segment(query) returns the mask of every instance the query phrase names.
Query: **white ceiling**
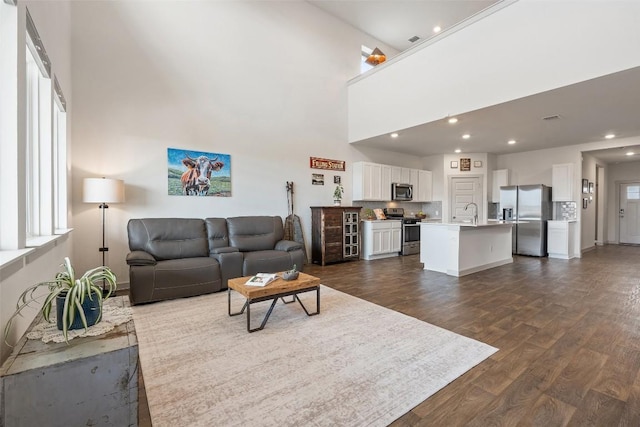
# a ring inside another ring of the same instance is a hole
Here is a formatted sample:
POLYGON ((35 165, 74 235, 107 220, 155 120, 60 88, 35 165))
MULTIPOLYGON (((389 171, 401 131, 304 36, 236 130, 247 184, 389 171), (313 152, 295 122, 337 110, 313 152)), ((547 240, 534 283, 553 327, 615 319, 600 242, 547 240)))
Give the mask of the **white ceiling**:
MULTIPOLYGON (((579 144, 604 140, 604 135, 612 133, 621 138, 640 136, 640 67, 632 69, 502 104, 462 114, 457 124, 452 125, 442 120, 398 131, 400 135, 396 140, 384 135, 354 143, 398 152, 422 156, 449 153, 458 148, 465 152, 484 152, 502 154, 579 144), (546 121, 542 118, 559 114, 559 119, 546 121), (516 139, 516 145, 507 145, 508 139, 516 139), (465 132, 472 136, 466 140, 461 139, 465 132)), ((444 30, 499 1, 423 0, 343 0, 339 1, 307 0, 311 3, 377 39, 401 51, 412 46, 408 39, 417 34, 422 40, 433 36, 433 27, 438 24, 444 30)), ((626 150, 615 148, 591 153, 604 162, 609 163, 640 160, 640 149, 636 147, 634 156, 625 156, 626 150)))

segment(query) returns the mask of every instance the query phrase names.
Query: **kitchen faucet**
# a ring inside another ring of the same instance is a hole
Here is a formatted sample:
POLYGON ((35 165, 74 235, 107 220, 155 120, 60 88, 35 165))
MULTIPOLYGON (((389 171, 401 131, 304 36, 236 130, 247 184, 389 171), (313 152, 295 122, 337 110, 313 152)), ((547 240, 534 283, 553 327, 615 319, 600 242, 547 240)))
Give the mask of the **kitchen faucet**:
POLYGON ((469 206, 473 205, 475 208, 474 214, 472 218, 472 225, 477 225, 478 223, 478 207, 476 203, 472 202, 470 202, 464 207, 464 211, 467 211, 469 206))

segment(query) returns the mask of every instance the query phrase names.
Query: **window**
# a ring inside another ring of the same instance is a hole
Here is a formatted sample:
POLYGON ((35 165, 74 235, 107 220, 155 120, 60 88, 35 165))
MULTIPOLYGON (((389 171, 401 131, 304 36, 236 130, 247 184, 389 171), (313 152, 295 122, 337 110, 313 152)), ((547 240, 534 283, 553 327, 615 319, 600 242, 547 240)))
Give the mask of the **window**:
POLYGON ((627 186, 627 199, 630 200, 640 200, 640 186, 633 186, 629 185, 631 186, 627 186))
POLYGON ((54 206, 53 211, 54 217, 53 221, 54 231, 68 228, 67 215, 67 161, 66 132, 67 128, 66 119, 66 103, 59 85, 57 79, 54 79, 55 97, 53 121, 53 196, 54 206))
POLYGON ((28 45, 26 55, 26 124, 27 128, 26 135, 26 218, 27 238, 40 236, 50 230, 46 216, 42 216, 48 204, 47 199, 51 195, 50 185, 51 181, 46 179, 51 172, 51 82, 42 70, 41 65, 30 38, 28 36, 28 45))
POLYGON ((29 252, 24 249, 39 247, 55 238, 56 230, 61 234, 67 233, 68 184, 67 179, 67 130, 65 101, 57 81, 51 79, 52 75, 50 61, 27 8, 25 14, 26 44, 18 47, 19 24, 17 8, 0 1, 0 19, 3 24, 0 28, 0 91, 3 95, 0 99, 0 154, 2 158, 2 174, 0 180, 0 203, 3 207, 0 225, 0 268, 8 262, 29 252))
POLYGON ((374 68, 374 66, 366 62, 367 58, 370 56, 373 51, 374 50, 364 45, 361 45, 361 59, 360 70, 361 74, 374 68))

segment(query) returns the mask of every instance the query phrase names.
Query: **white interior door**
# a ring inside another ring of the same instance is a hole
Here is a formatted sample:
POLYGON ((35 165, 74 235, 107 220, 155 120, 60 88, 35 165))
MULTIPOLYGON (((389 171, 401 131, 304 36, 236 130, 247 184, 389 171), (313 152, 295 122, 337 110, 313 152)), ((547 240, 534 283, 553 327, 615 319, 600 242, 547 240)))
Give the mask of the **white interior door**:
POLYGON ((483 218, 482 193, 481 181, 479 177, 456 176, 450 178, 450 188, 449 206, 450 222, 470 222, 475 212, 474 207, 470 206, 465 212, 464 208, 471 202, 476 203, 478 211, 477 213, 479 220, 483 218))
POLYGON ((635 244, 640 244, 640 183, 626 183, 620 185, 620 205, 619 209, 620 221, 620 243, 635 244))

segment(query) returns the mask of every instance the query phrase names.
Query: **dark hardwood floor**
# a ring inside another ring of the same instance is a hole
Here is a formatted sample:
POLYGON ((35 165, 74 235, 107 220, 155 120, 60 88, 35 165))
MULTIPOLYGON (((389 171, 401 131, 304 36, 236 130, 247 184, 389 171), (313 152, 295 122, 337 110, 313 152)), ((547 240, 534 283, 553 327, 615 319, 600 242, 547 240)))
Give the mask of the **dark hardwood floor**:
MULTIPOLYGON (((424 271, 417 255, 373 261, 359 261, 325 266, 305 265, 305 272, 320 277, 325 285, 497 347, 499 351, 397 420, 393 426, 619 426, 640 426, 640 247, 607 245, 584 254, 582 259, 563 260, 515 257, 515 263, 460 278, 424 271)), ((140 425, 150 425, 142 386, 141 391, 140 425)))

